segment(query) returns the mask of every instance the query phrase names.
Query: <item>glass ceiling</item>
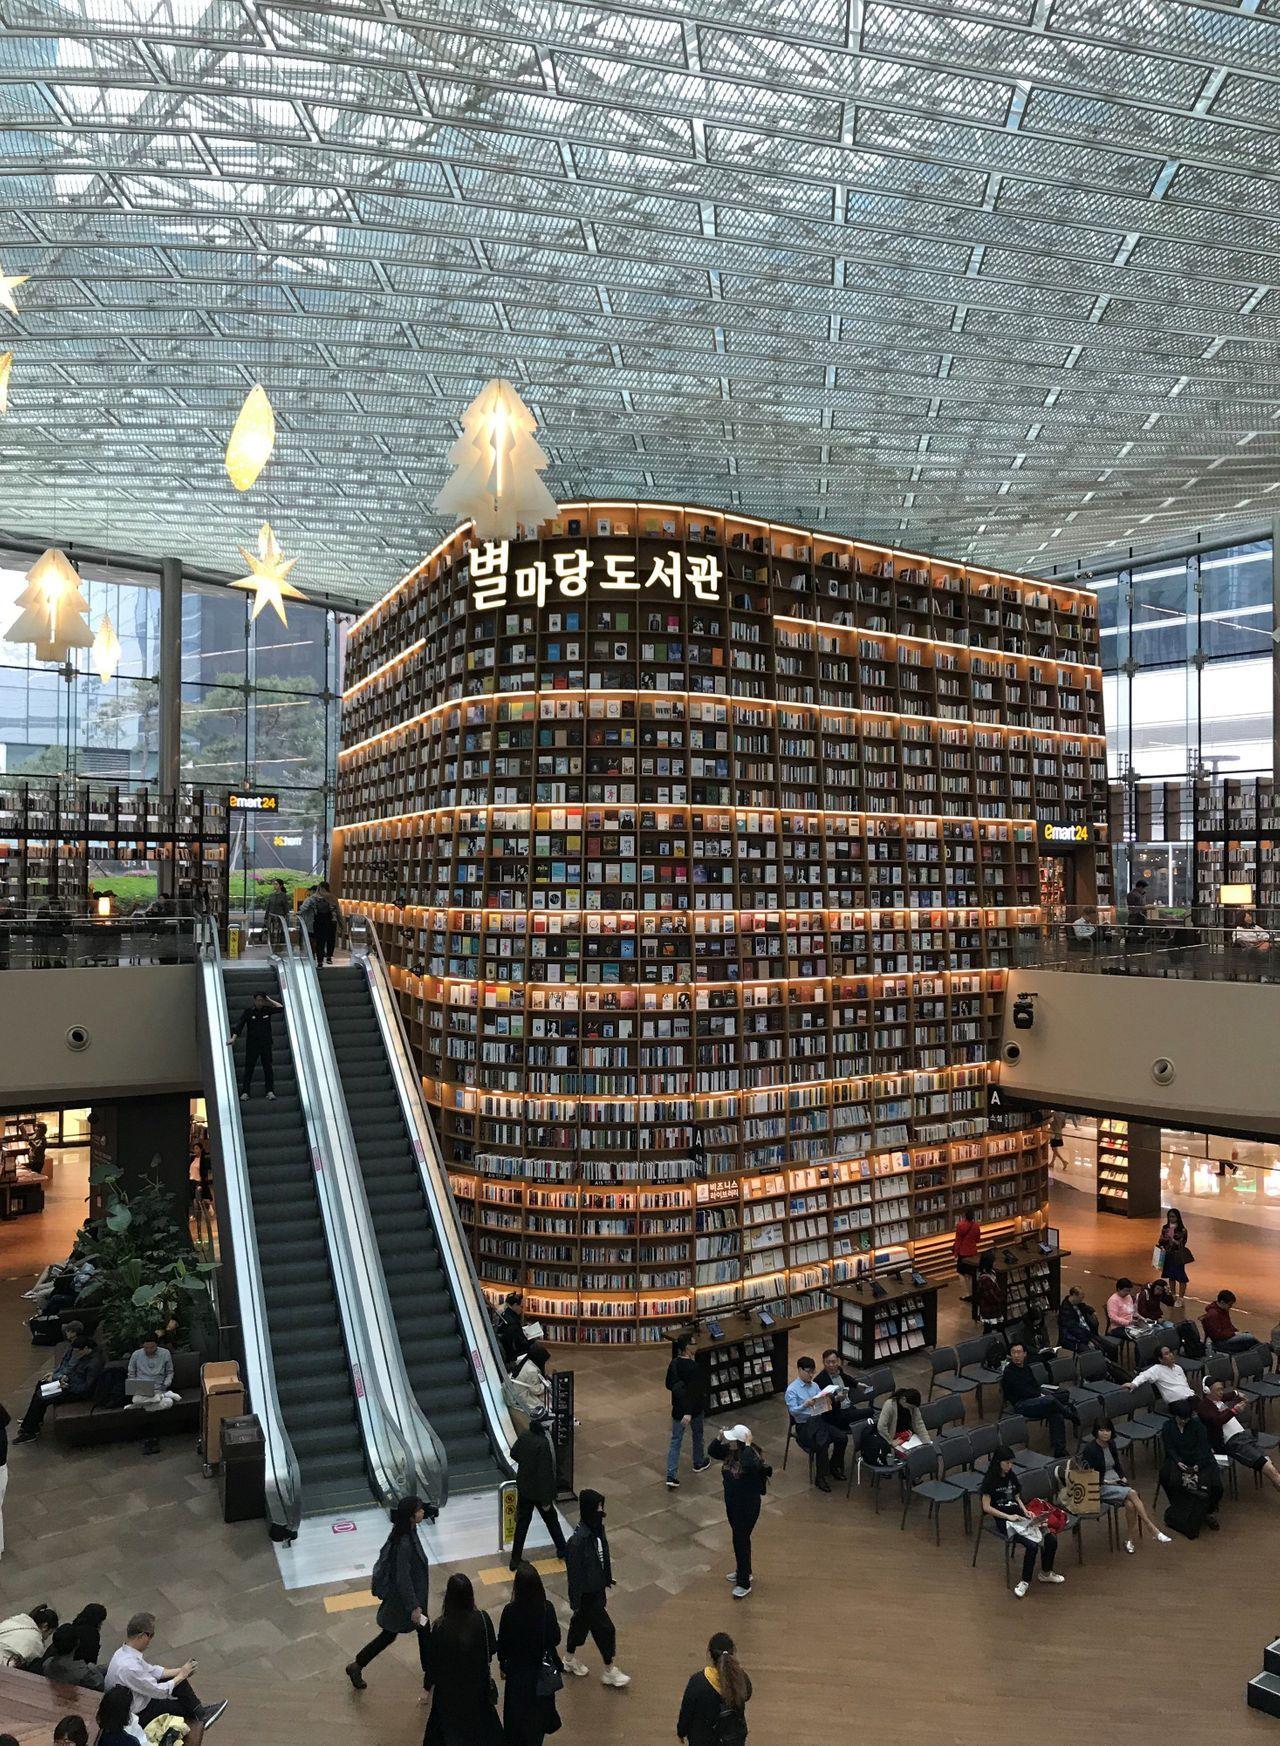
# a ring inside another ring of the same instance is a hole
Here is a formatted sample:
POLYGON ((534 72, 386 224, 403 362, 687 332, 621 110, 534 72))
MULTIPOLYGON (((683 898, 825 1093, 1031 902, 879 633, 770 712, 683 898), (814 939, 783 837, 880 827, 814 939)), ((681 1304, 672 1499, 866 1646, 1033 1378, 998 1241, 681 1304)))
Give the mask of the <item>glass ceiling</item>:
POLYGON ((0 264, 31 276, 0 336, 15 355, 0 477, 0 527, 230 568, 264 517, 274 524, 301 587, 372 599, 433 542, 431 505, 462 408, 489 376, 510 376, 541 420, 556 495, 629 495, 731 507, 1023 569, 1270 515, 1280 423, 1280 0, 564 0, 4 0, 0 33, 0 264), (244 499, 224 479, 221 450, 245 392, 261 379, 282 425, 276 460, 244 499))

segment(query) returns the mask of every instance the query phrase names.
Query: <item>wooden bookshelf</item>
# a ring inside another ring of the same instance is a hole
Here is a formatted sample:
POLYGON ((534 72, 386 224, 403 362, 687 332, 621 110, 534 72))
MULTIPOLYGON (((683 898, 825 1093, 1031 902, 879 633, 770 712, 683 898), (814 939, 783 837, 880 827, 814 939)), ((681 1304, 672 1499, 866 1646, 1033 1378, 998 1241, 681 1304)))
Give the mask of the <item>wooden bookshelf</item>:
MULTIPOLYGON (((766 1297, 778 1316, 807 1313, 873 1249, 902 1244, 935 1272, 962 1203, 1014 1235, 1037 1224, 1047 1189, 1043 1125, 988 1133, 985 1084, 998 1046, 1006 964, 1041 925, 1037 819, 1107 817, 1096 613, 1092 594, 705 511, 630 504, 577 504, 503 553, 457 532, 352 628, 348 650, 333 877, 344 904, 377 924, 485 1287, 496 1294, 518 1281, 552 1339, 656 1340, 671 1320, 766 1297)), ((1111 898, 1104 827, 1095 856, 1099 902, 1111 898)))
POLYGON ((832 1288, 837 1307, 837 1346, 842 1359, 860 1371, 891 1363, 896 1359, 937 1345, 937 1299, 940 1286, 934 1282, 920 1286, 908 1278, 895 1279, 890 1277, 873 1280, 869 1277, 853 1284, 832 1288))

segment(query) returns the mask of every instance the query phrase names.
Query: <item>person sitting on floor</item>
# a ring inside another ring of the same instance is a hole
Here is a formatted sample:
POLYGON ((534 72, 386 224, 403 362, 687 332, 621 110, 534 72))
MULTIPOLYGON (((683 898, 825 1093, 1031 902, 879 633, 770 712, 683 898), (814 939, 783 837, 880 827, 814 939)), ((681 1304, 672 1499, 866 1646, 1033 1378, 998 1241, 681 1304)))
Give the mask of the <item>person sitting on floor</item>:
POLYGON ((61 1719, 56 1725, 53 1738, 53 1746, 89 1746, 87 1725, 81 1716, 70 1714, 61 1719))
POLYGON ((0 1666, 25 1668, 39 1663, 59 1622, 57 1612, 46 1604, 37 1604, 26 1613, 17 1614, 0 1621, 0 1666))
POLYGON ((1206 1307, 1201 1322, 1207 1342, 1211 1340, 1215 1353, 1237 1353, 1249 1350, 1260 1342, 1253 1334, 1236 1330, 1230 1312, 1237 1300, 1235 1294, 1229 1290, 1221 1290, 1214 1301, 1206 1307))
POLYGON ((66 1685, 79 1686, 98 1691, 105 1690, 105 1671, 101 1666, 81 1660, 77 1653, 79 1634, 75 1625, 69 1622, 57 1626, 52 1635, 50 1646, 40 1664, 39 1671, 48 1679, 66 1685))
POLYGON ((922 1445, 933 1441, 921 1414, 921 1397, 917 1388, 898 1388, 881 1408, 877 1420, 877 1429, 890 1445, 901 1452, 901 1445, 914 1436, 922 1445))
POLYGON ((1190 1400, 1194 1393, 1185 1370, 1177 1363, 1177 1349, 1171 1341, 1161 1342, 1153 1363, 1135 1374, 1123 1387, 1132 1390, 1147 1382, 1153 1383, 1166 1405, 1182 1400, 1190 1400))
POLYGON ((103 1353, 92 1337, 80 1332, 69 1345, 50 1376, 37 1383, 14 1441, 20 1443, 32 1440, 39 1436, 48 1407, 60 1401, 85 1401, 93 1398, 104 1363, 103 1353), (60 1393, 45 1398, 44 1389, 53 1382, 59 1384, 60 1393))
POLYGON ((821 1388, 815 1380, 816 1365, 812 1357, 802 1356, 797 1361, 797 1374, 785 1391, 785 1402, 794 1424, 796 1441, 805 1453, 814 1455, 814 1484, 819 1491, 830 1492, 829 1476, 841 1481, 846 1477, 844 1464, 848 1440, 847 1435, 825 1421, 834 1395, 821 1388))
POLYGON ((226 1700, 202 1706, 188 1680, 196 1665, 193 1659, 175 1668, 167 1668, 144 1659, 155 1638, 156 1620, 152 1613, 138 1612, 129 1619, 124 1643, 115 1651, 108 1666, 106 1682, 109 1697, 114 1686, 127 1686, 131 1698, 130 1717, 143 1729, 160 1715, 176 1715, 188 1723, 187 1746, 199 1746, 205 1732, 226 1710, 226 1700))
POLYGON ((1099 1474, 1101 1484, 1100 1494, 1103 1505, 1121 1505, 1125 1512, 1126 1526, 1125 1553, 1136 1553, 1135 1530, 1139 1521, 1151 1532, 1158 1543, 1169 1544, 1172 1538, 1160 1530, 1148 1512, 1138 1490, 1130 1484, 1115 1443, 1114 1425, 1110 1419, 1102 1419, 1096 1427, 1093 1436, 1084 1443, 1079 1453, 1079 1462, 1099 1474))
POLYGON ((1225 1456, 1258 1473, 1276 1489, 1280 1489, 1280 1474, 1252 1433, 1250 1427, 1250 1403, 1221 1380, 1210 1380, 1205 1383, 1203 1392, 1196 1402, 1196 1414, 1205 1425, 1211 1449, 1216 1457, 1225 1456))
POLYGON ((147 1737, 133 1715, 131 1694, 126 1686, 116 1685, 107 1690, 99 1704, 96 1713, 98 1731, 95 1738, 95 1746, 149 1746, 147 1737))
POLYGON ((1049 1391, 1037 1380, 1029 1362, 1027 1347, 1021 1340, 1011 1344, 1008 1360, 1001 1372, 1001 1386, 1002 1398, 1011 1411, 1030 1420, 1044 1419, 1047 1423, 1052 1451, 1055 1457, 1062 1458, 1067 1454, 1065 1424, 1068 1419, 1078 1425, 1079 1419, 1067 1396, 1055 1390, 1049 1391))

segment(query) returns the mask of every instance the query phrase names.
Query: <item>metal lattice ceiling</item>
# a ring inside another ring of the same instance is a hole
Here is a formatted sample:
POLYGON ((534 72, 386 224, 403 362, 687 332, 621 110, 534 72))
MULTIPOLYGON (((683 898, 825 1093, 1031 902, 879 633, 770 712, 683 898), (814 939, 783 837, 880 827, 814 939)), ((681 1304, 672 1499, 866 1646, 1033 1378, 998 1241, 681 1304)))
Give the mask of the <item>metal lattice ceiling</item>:
POLYGON ((228 566, 265 515, 300 561, 299 584, 372 598, 427 547, 457 415, 488 376, 509 375, 542 420, 557 495, 625 495, 723 505, 1022 568, 1270 514, 1280 422, 1280 0, 631 0, 0 0, 0 263, 32 277, 0 339, 16 356, 0 486, 0 526, 228 566), (223 478, 220 450, 247 387, 262 379, 283 425, 276 461, 245 500, 223 478))

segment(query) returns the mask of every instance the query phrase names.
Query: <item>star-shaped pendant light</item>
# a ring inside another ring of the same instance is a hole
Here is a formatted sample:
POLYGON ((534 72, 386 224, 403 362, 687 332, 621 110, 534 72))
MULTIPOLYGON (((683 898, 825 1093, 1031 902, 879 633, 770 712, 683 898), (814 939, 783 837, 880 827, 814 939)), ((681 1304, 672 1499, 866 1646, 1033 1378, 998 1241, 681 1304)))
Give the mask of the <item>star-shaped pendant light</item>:
POLYGON ((274 609, 282 624, 287 627, 284 599, 303 601, 306 597, 285 579, 298 559, 285 557, 269 524, 264 522, 259 531, 256 553, 239 547, 240 553, 249 568, 249 574, 232 582, 231 586, 251 592, 255 595, 252 616, 255 620, 268 604, 274 609))
POLYGON ((17 286, 27 282, 29 275, 8 276, 0 268, 0 306, 12 315, 18 315, 19 311, 13 296, 13 289, 17 286))

